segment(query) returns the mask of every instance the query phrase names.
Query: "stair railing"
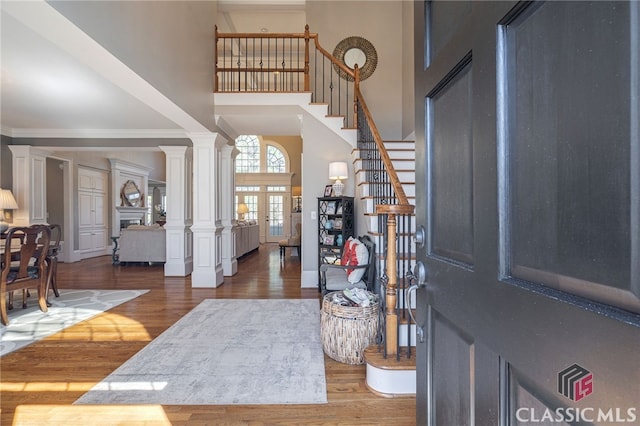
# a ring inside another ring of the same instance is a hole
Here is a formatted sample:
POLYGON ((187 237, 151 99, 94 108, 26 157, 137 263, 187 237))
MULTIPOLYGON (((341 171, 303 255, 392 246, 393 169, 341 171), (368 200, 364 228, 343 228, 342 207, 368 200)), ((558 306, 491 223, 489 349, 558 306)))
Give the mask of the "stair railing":
MULTIPOLYGON (((400 340, 398 339, 401 320, 410 325, 408 310, 412 308, 406 305, 405 297, 398 298, 398 293, 405 294, 410 284, 411 268, 411 252, 410 239, 413 233, 411 226, 411 219, 415 209, 409 202, 375 123, 358 86, 356 86, 356 100, 358 131, 358 146, 370 191, 378 216, 378 230, 382 231, 378 240, 378 246, 383 248, 384 252, 381 270, 381 295, 384 294, 382 305, 384 316, 382 335, 384 339, 383 347, 385 355, 400 356, 400 340)), ((410 326, 407 326, 407 342, 411 342, 410 326)), ((407 356, 411 356, 410 343, 407 350, 407 356)), ((356 66, 356 75, 360 72, 356 66)))
POLYGON ((319 44, 318 33, 310 33, 307 24, 304 33, 267 33, 263 34, 245 33, 220 33, 215 27, 215 58, 216 62, 214 92, 242 92, 263 93, 268 92, 289 93, 312 92, 312 103, 328 104, 328 115, 333 116, 344 116, 344 128, 355 128, 355 118, 353 110, 354 98, 354 87, 357 83, 354 72, 339 61, 319 44), (315 48, 312 56, 310 49, 310 41, 313 41, 315 48))
MULTIPOLYGON (((400 356, 399 335, 400 321, 408 319, 405 297, 398 298, 399 291, 405 294, 411 274, 411 248, 408 242, 412 234, 411 223, 414 207, 410 205, 382 139, 360 90, 360 74, 357 65, 353 71, 339 61, 319 44, 318 34, 310 32, 307 24, 304 33, 271 33, 265 34, 243 33, 219 33, 215 27, 215 92, 246 92, 259 93, 270 92, 289 93, 312 92, 312 103, 327 103, 329 116, 344 116, 344 128, 358 128, 358 145, 376 209, 379 218, 378 245, 384 252, 381 262, 380 276, 383 313, 380 333, 385 355, 400 356), (315 48, 312 56, 310 51, 311 40, 315 48)), ((407 340, 411 341, 409 326, 407 340)))

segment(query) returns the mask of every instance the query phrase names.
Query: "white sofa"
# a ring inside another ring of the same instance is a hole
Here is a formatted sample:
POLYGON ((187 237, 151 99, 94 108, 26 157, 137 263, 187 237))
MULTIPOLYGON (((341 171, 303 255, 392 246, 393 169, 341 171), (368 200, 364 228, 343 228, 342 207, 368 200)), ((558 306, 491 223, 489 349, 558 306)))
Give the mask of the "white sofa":
POLYGON ((166 236, 164 228, 156 224, 148 226, 140 225, 132 225, 125 229, 122 229, 118 243, 119 248, 118 253, 118 258, 119 262, 166 262, 166 236))
POLYGON ((236 242, 236 255, 238 258, 250 252, 259 248, 259 225, 252 223, 245 224, 239 224, 235 230, 236 242))

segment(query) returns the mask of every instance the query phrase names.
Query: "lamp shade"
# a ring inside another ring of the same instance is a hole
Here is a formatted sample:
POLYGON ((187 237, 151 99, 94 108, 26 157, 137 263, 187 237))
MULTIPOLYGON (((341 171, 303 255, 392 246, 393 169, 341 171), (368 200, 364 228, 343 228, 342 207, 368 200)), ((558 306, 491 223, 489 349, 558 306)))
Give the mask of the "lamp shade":
POLYGON ((245 214, 249 212, 248 206, 244 203, 240 203, 238 206, 238 211, 236 211, 240 214, 245 214))
POLYGON ((0 209, 18 209, 18 205, 11 191, 7 189, 0 189, 0 209))
POLYGON ((346 162, 330 162, 329 165, 329 179, 348 179, 348 167, 346 162))

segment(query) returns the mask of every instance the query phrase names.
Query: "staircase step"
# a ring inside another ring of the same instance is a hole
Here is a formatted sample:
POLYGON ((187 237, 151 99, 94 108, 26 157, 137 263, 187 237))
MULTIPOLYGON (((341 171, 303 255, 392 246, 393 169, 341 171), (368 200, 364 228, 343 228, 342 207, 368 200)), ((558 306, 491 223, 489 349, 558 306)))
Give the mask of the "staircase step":
POLYGON ((415 349, 412 349, 411 357, 407 359, 408 348, 404 347, 400 349, 400 360, 396 360, 396 356, 389 356, 385 359, 381 350, 380 352, 377 346, 373 345, 365 349, 364 354, 364 360, 366 364, 366 385, 375 394, 386 397, 414 397, 416 393, 416 364, 415 349))
MULTIPOLYGON (((363 213, 376 213, 376 205, 380 204, 379 199, 371 196, 362 196, 360 201, 363 208, 363 213)), ((415 205, 414 201, 415 199, 415 185, 409 185, 402 187, 408 200, 408 204, 415 205)))
MULTIPOLYGON (((388 149, 387 151, 391 159, 415 159, 415 151, 412 149, 388 149)), ((367 151, 377 151, 372 149, 355 149, 353 155, 360 158, 367 158, 367 151)))
POLYGON ((415 352, 415 348, 411 347, 411 357, 407 359, 407 355, 409 348, 405 347, 400 347, 400 359, 398 360, 395 355, 388 356, 385 359, 382 349, 379 349, 377 345, 371 345, 364 350, 364 361, 368 364, 380 369, 389 370, 416 370, 415 352))
MULTIPOLYGON (((397 176, 401 183, 408 183, 415 184, 415 170, 406 170, 396 169, 394 168, 397 176)), ((369 184, 370 182, 366 180, 370 175, 369 170, 360 169, 356 169, 356 177, 358 184, 369 184)), ((370 183, 375 183, 374 181, 370 183)))

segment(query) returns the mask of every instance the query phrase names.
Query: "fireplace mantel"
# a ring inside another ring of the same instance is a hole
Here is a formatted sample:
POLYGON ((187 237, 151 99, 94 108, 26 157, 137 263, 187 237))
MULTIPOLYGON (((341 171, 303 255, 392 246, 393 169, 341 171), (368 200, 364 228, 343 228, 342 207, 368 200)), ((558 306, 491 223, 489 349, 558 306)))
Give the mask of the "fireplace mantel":
MULTIPOLYGON (((116 206, 116 210, 118 211, 118 215, 121 223, 124 222, 140 221, 140 225, 145 223, 145 215, 149 212, 149 208, 145 207, 116 206)), ((119 226, 122 227, 122 225, 119 226)))
POLYGON ((151 168, 141 165, 117 159, 109 159, 111 164, 112 182, 112 205, 116 207, 112 211, 112 237, 118 237, 120 234, 120 229, 132 223, 142 224, 146 224, 147 220, 147 213, 149 213, 149 208, 146 204, 146 197, 148 189, 148 178, 151 168), (124 184, 129 180, 133 181, 138 187, 142 194, 141 207, 122 206, 121 191, 124 184))

